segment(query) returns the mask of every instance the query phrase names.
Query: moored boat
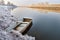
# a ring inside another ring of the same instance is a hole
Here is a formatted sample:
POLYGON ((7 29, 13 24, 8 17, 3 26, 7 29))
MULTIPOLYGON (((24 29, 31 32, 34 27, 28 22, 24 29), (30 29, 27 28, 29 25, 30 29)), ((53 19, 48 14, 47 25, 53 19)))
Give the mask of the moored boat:
POLYGON ((24 34, 31 28, 32 24, 32 19, 30 18, 23 18, 23 19, 22 23, 21 21, 18 21, 19 24, 13 29, 17 31, 18 31, 23 34, 24 34))

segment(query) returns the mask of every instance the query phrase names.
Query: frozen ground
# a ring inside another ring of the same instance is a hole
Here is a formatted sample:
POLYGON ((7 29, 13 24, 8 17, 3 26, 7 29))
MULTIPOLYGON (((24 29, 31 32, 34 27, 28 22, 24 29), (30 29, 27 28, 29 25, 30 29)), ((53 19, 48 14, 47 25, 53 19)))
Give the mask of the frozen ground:
POLYGON ((22 34, 17 32, 17 31, 10 33, 4 30, 6 30, 6 28, 7 28, 14 24, 16 24, 16 21, 19 21, 17 19, 19 18, 17 18, 12 15, 11 14, 9 9, 5 6, 0 6, 0 40, 35 40, 35 37, 33 37, 26 35, 22 35, 22 34))

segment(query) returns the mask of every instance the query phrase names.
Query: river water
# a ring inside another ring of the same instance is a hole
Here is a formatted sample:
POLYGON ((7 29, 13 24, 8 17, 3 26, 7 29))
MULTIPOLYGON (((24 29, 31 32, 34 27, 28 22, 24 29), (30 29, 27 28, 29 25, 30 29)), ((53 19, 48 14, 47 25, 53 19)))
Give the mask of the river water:
POLYGON ((19 20, 21 20, 25 17, 27 17, 32 18, 33 22, 33 26, 31 28, 27 33, 29 35, 36 37, 36 40, 60 40, 60 13, 54 12, 46 12, 38 11, 34 9, 30 8, 24 8, 18 7, 13 10, 12 11, 12 12, 15 16, 19 18, 19 20))

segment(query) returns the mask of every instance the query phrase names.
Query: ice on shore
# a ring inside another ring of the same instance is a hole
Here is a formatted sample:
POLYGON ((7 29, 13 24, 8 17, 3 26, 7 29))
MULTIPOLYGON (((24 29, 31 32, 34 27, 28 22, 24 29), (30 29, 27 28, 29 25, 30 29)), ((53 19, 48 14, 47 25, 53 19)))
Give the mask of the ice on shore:
POLYGON ((16 23, 16 21, 19 21, 17 19, 19 18, 17 18, 12 15, 11 14, 10 10, 7 9, 9 8, 2 6, 0 6, 0 40, 35 40, 35 37, 32 37, 27 35, 23 35, 20 33, 18 33, 14 32, 10 33, 4 30, 12 25, 10 25, 10 24, 14 25, 12 24, 16 23))

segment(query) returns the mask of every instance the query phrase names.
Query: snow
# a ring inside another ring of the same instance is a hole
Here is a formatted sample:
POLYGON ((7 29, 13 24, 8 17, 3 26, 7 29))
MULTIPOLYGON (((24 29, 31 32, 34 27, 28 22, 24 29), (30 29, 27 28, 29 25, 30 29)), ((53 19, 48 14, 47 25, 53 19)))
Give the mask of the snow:
POLYGON ((35 40, 35 37, 27 36, 29 35, 23 35, 20 33, 16 31, 12 31, 12 33, 11 33, 5 30, 7 29, 7 28, 14 24, 16 24, 16 21, 19 21, 17 19, 19 18, 14 17, 16 16, 11 15, 11 13, 9 9, 8 10, 7 6, 0 6, 0 40, 35 40))
POLYGON ((35 38, 27 35, 24 35, 24 36, 20 33, 12 32, 14 33, 9 33, 5 31, 1 30, 0 31, 0 40, 35 40, 35 38))
POLYGON ((17 20, 15 16, 14 18, 13 14, 12 16, 10 10, 9 11, 5 5, 5 7, 1 6, 0 7, 0 27, 1 29, 5 30, 7 28, 11 26, 10 24, 14 25, 13 24, 14 22, 15 24, 17 20), (3 27, 4 28, 2 28, 2 27, 3 27))

